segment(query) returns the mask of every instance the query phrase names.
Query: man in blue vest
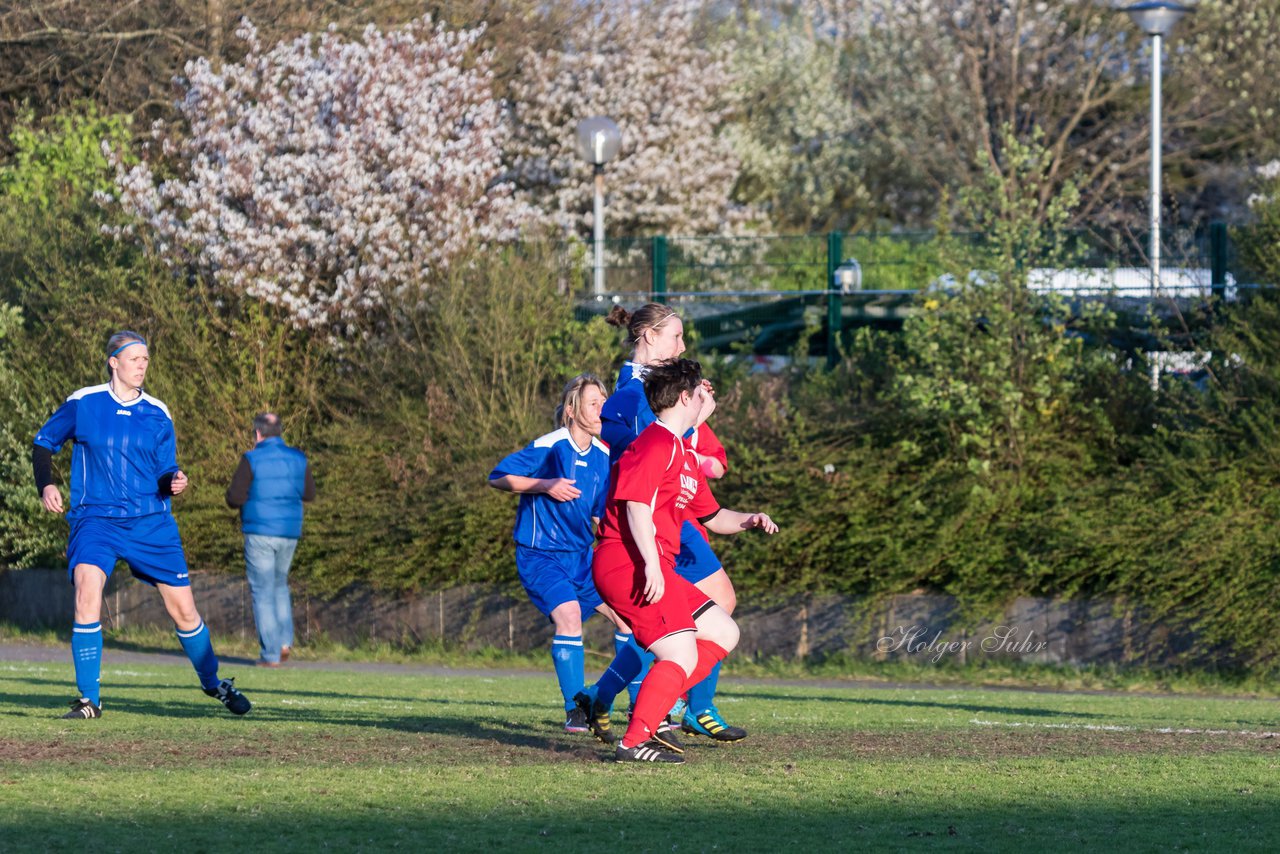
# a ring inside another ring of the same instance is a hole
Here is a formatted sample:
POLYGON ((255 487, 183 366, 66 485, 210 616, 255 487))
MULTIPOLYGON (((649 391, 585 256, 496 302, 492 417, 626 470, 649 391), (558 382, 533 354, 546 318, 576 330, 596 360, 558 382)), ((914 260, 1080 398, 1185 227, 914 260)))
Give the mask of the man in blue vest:
POLYGON ((303 503, 314 499, 316 488, 304 453, 285 444, 282 438, 282 426, 278 415, 268 412, 254 418, 255 447, 243 454, 226 494, 227 505, 240 510, 247 576, 261 649, 258 666, 277 667, 290 656, 293 640, 292 606, 287 578, 292 559, 302 531, 303 503))

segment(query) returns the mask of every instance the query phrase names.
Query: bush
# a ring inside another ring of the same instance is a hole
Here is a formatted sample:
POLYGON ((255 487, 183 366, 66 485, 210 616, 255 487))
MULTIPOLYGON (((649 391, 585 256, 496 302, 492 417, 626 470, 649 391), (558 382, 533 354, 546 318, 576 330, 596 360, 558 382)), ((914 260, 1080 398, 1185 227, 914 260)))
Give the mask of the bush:
MULTIPOLYGON (((1204 385, 1172 384, 1155 397, 1101 334, 1066 335, 1052 304, 992 305, 1020 290, 963 289, 921 314, 904 335, 860 331, 831 372, 812 368, 800 350, 788 375, 752 375, 740 364, 705 359, 720 401, 714 424, 729 450, 730 469, 714 491, 727 507, 768 510, 782 527, 777 537, 741 536, 715 541, 743 602, 755 604, 822 592, 871 599, 918 590, 955 594, 971 616, 982 617, 1019 595, 1102 596, 1196 634, 1190 658, 1274 670, 1280 648, 1280 616, 1265 605, 1280 592, 1280 425, 1280 301, 1266 294, 1219 309, 1205 347, 1214 354, 1204 385), (961 377, 965 393, 945 385, 961 377)), ((427 287, 391 293, 341 347, 297 329, 278 311, 254 300, 213 300, 201 279, 182 277, 135 248, 102 235, 111 218, 90 197, 97 164, 59 178, 47 210, 26 205, 10 181, 0 199, 0 402, 10 414, 0 431, 0 562, 16 566, 60 563, 66 523, 40 510, 30 483, 28 446, 44 415, 74 388, 102 381, 103 342, 117 328, 135 328, 149 339, 156 355, 148 389, 171 405, 191 489, 174 503, 193 567, 241 572, 240 537, 222 496, 256 412, 270 407, 286 418, 286 438, 310 454, 319 489, 296 560, 296 575, 316 594, 334 593, 356 583, 407 594, 464 582, 515 583, 511 530, 515 501, 484 484, 494 462, 551 428, 550 413, 565 379, 591 369, 610 384, 621 350, 615 333, 598 318, 580 323, 559 290, 552 250, 534 245, 466 256, 427 287)), ((1003 257, 981 263, 1018 284, 1013 242, 1003 257)))

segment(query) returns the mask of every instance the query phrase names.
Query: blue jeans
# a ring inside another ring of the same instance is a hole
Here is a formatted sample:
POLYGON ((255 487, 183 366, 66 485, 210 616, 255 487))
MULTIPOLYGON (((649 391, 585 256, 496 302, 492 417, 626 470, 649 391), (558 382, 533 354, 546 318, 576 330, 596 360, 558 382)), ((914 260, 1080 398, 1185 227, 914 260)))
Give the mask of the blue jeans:
POLYGON ((268 662, 280 662, 282 648, 293 646, 293 623, 291 599, 287 581, 291 563, 298 541, 297 539, 245 533, 244 552, 247 578, 252 598, 253 611, 261 648, 260 658, 268 662))

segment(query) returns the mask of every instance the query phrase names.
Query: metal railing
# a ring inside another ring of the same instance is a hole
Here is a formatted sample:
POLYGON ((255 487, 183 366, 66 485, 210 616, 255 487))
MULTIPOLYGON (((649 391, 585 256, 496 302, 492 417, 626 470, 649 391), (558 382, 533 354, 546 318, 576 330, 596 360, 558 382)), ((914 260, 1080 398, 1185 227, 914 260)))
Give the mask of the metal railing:
MULTIPOLYGON (((793 329, 799 312, 811 321, 816 311, 825 312, 820 324, 826 333, 828 360, 834 360, 843 320, 852 313, 855 323, 897 323, 908 309, 910 294, 946 283, 937 234, 929 232, 829 234, 786 236, 612 238, 604 242, 604 296, 591 296, 592 256, 589 242, 562 244, 562 267, 569 290, 581 298, 585 313, 601 312, 612 302, 636 303, 648 300, 678 302, 709 345, 725 344, 752 322, 765 328, 782 315, 793 329), (856 262, 857 276, 850 275, 851 262, 856 262)), ((1069 263, 1061 269, 1029 271, 1029 278, 1042 288, 1065 291, 1084 297, 1106 294, 1143 298, 1154 296, 1147 272, 1146 233, 1080 231, 1067 235, 1069 263)), ((1226 295, 1240 276, 1228 226, 1214 222, 1203 229, 1170 229, 1163 235, 1165 267, 1161 275, 1170 295, 1226 295)), ((980 246, 986 238, 976 233, 953 233, 947 237, 980 246)))

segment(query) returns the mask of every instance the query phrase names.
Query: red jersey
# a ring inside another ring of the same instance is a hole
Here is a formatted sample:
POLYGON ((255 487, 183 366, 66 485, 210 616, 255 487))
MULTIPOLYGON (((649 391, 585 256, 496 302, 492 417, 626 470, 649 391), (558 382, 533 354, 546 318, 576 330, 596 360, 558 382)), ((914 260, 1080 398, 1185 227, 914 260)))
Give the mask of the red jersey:
POLYGON ((707 423, 703 422, 687 440, 689 447, 705 457, 715 458, 727 470, 728 465, 727 458, 727 453, 723 445, 707 423))
MULTIPOLYGON (((727 471, 727 452, 718 438, 705 421, 684 441, 688 448, 697 452, 702 456, 717 459, 727 471)), ((709 540, 708 533, 704 526, 699 522, 697 517, 689 516, 688 520, 705 540, 709 540)))
POLYGON ((612 542, 631 542, 632 538, 626 516, 625 501, 635 501, 652 507, 657 543, 663 567, 672 568, 679 550, 681 527, 686 518, 693 519, 714 515, 721 508, 710 491, 693 455, 687 448, 684 441, 660 420, 645 428, 623 454, 613 469, 604 515, 598 527, 602 546, 612 542))

